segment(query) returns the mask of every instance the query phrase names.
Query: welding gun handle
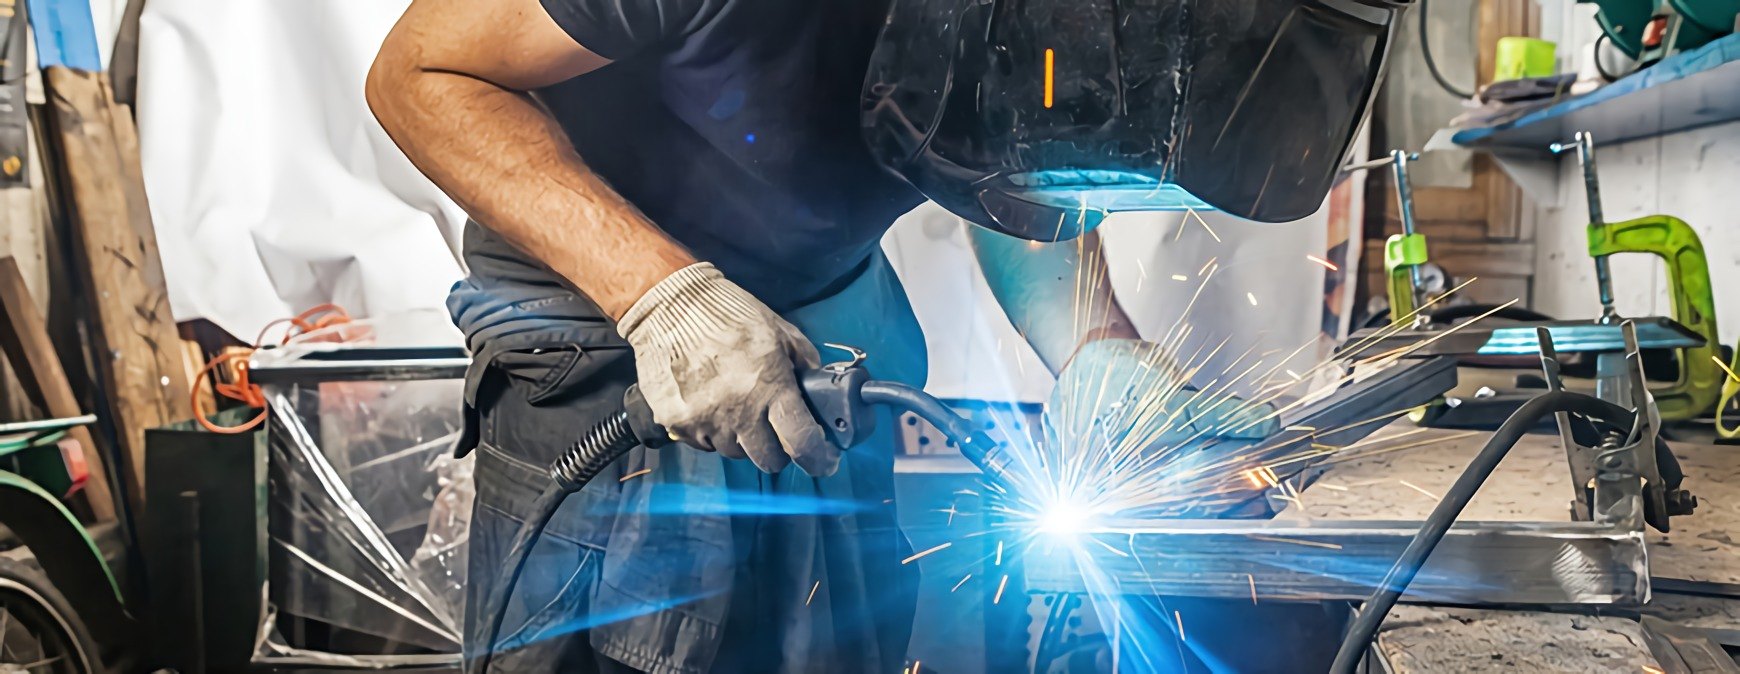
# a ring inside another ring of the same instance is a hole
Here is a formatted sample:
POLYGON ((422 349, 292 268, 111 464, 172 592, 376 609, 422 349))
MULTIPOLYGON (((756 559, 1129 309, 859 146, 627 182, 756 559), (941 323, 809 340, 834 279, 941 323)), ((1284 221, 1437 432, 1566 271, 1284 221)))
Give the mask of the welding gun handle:
MULTIPOLYGON (((874 413, 864 401, 860 393, 869 380, 867 372, 860 367, 802 369, 795 373, 805 400, 812 414, 824 429, 830 442, 841 449, 846 449, 865 441, 874 430, 874 413)), ((633 435, 643 446, 656 449, 675 441, 666 428, 656 422, 652 410, 636 384, 629 387, 624 395, 624 412, 633 435)))

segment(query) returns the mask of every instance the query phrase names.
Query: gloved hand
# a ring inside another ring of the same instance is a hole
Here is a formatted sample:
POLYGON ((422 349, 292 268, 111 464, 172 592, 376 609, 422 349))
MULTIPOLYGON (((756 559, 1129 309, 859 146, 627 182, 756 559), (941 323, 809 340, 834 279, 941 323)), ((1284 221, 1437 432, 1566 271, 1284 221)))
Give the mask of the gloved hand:
POLYGON ((807 473, 818 478, 835 473, 841 458, 807 408, 793 370, 819 366, 819 355, 802 333, 705 261, 678 270, 648 291, 619 320, 617 329, 633 348, 640 389, 656 418, 679 441, 732 458, 749 458, 761 470, 774 474, 794 461, 807 473))
POLYGON ((1043 424, 1048 441, 1066 446, 1103 446, 1105 442, 1126 437, 1153 438, 1149 445, 1167 447, 1186 442, 1201 442, 1216 438, 1258 440, 1276 432, 1279 425, 1269 405, 1254 405, 1216 389, 1200 394, 1184 380, 1179 366, 1155 343, 1129 339, 1103 339, 1084 344, 1063 369, 1044 410, 1043 424))

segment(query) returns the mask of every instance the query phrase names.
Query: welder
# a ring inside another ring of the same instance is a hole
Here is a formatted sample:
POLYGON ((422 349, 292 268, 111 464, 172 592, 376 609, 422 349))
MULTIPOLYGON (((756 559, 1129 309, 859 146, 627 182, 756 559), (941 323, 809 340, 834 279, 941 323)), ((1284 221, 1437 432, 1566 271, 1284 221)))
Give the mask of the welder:
POLYGON ((467 656, 495 648, 497 672, 893 672, 902 670, 917 587, 893 510, 892 429, 843 452, 829 444, 801 398, 793 370, 818 365, 817 343, 844 343, 870 351, 877 379, 924 384, 923 336, 878 240, 894 220, 927 197, 980 228, 980 259, 1009 316, 1061 376, 1131 377, 1147 354, 1103 279, 1087 279, 1104 311, 1082 322, 1074 315, 1078 245, 1003 253, 1015 238, 1056 242, 1086 235, 1111 211, 1207 208, 1278 223, 1318 209, 1370 103, 1401 0, 415 0, 385 40, 368 78, 367 102, 409 159, 471 215, 463 246, 469 272, 448 301, 473 353, 462 451, 478 451, 466 618, 467 656), (629 454, 616 472, 565 501, 534 551, 497 644, 480 644, 478 611, 507 543, 546 478, 542 468, 571 441, 621 405, 625 388, 637 382, 656 418, 683 444, 629 454))

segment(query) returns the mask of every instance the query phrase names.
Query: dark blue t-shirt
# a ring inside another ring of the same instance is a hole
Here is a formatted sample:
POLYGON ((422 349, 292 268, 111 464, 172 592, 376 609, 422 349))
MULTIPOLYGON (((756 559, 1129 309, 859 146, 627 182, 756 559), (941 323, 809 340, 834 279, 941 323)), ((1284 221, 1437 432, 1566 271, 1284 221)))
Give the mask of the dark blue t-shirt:
MULTIPOLYGON (((886 0, 541 0, 552 18, 580 44, 615 63, 539 93, 586 163, 667 233, 777 310, 823 296, 860 267, 892 221, 922 199, 902 181, 880 169, 863 144, 859 127, 859 97, 874 39, 887 14, 886 0)), ((466 253, 474 283, 488 290, 482 296, 523 299, 537 288, 569 289, 558 277, 487 230, 487 222, 467 232, 466 253)))

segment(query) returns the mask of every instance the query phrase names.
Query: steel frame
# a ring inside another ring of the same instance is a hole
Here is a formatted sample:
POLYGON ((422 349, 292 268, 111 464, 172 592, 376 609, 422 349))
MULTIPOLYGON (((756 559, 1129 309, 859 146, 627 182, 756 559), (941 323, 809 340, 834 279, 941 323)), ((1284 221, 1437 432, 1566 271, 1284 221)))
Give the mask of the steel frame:
MULTIPOLYGON (((1637 606, 1650 600, 1651 587, 1645 543, 1646 501, 1661 498, 1662 486, 1655 471, 1656 419, 1643 377, 1636 323, 1629 321, 1616 327, 1624 343, 1624 380, 1613 385, 1636 414, 1630 434, 1593 448, 1574 443, 1563 414, 1559 421, 1569 463, 1580 486, 1572 509, 1588 522, 1469 522, 1453 526, 1407 590, 1403 602, 1444 604, 1585 605, 1637 606)), ((1322 522, 1179 520, 1110 522, 1066 541, 1040 542, 1026 560, 1027 589, 1036 591, 1294 600, 1365 600, 1424 523, 1364 521, 1322 522)), ((1551 326, 1537 326, 1533 334, 1551 390, 1561 389, 1551 326)), ((1653 509, 1662 521, 1655 526, 1666 529, 1664 509, 1653 509)))

